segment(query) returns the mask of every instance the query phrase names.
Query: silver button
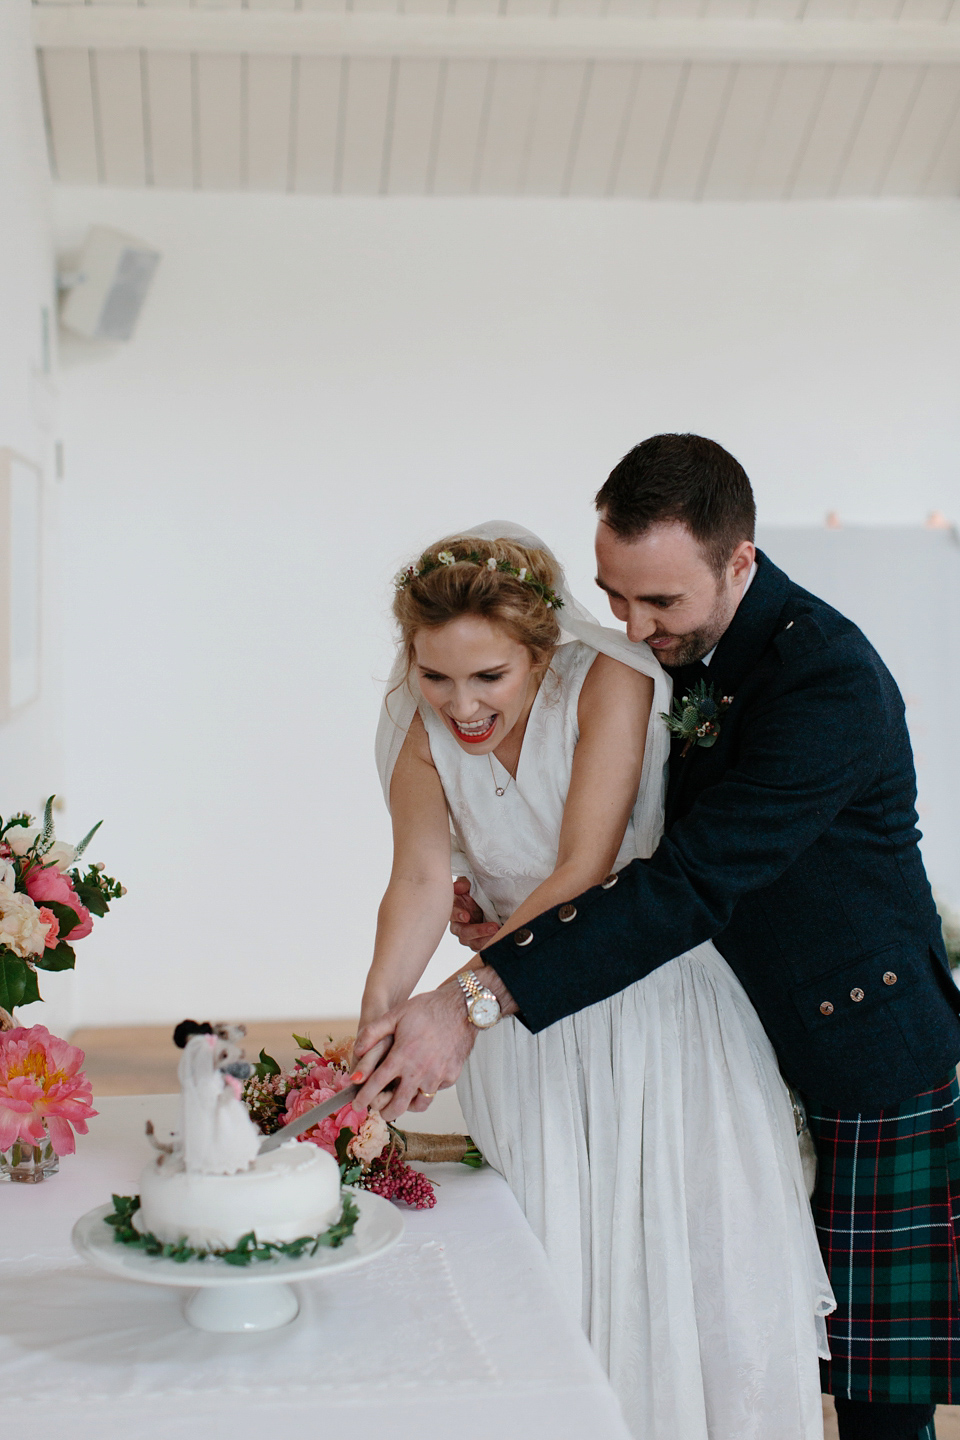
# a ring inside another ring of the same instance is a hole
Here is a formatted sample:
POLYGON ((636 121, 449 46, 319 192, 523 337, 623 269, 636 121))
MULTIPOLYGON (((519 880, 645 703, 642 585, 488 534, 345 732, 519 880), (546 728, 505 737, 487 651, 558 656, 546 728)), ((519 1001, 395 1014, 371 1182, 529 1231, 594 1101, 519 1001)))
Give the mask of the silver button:
POLYGON ((864 998, 864 992, 860 987, 856 987, 851 990, 850 995, 851 1000, 855 1002, 861 1002, 864 998))
POLYGON ((514 934, 514 942, 516 946, 521 947, 529 945, 533 940, 533 932, 528 928, 521 928, 514 934))
POLYGON ((618 881, 619 876, 615 873, 610 873, 601 883, 601 888, 606 889, 610 889, 614 887, 618 881))
POLYGON ((568 903, 561 906, 558 911, 558 919, 564 923, 572 921, 577 916, 577 909, 572 903, 568 903))
POLYGON ((891 986, 897 983, 898 976, 893 971, 886 971, 882 977, 884 984, 891 986))
POLYGON ((834 1012, 834 1006, 830 1001, 825 1001, 821 1003, 819 1008, 822 1014, 829 1015, 834 1012))

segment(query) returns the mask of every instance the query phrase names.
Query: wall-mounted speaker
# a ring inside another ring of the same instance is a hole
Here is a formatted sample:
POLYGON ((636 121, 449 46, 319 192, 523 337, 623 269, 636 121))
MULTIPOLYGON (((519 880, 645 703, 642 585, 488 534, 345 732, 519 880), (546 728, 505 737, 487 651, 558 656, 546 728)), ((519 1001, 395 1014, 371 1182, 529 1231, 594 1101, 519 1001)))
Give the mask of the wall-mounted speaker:
POLYGON ((75 273, 62 279, 62 285, 67 289, 60 310, 61 323, 74 333, 91 340, 129 341, 132 336, 160 258, 160 253, 144 242, 107 227, 93 226, 88 232, 79 256, 75 273))

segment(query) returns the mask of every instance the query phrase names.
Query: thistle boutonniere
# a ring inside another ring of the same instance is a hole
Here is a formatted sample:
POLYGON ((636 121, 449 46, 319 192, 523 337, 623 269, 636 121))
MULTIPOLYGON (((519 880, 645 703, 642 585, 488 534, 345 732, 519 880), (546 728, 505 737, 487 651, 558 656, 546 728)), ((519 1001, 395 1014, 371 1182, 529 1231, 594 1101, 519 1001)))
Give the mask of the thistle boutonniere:
POLYGON ((729 696, 717 697, 714 687, 701 680, 681 699, 674 699, 672 713, 660 712, 673 736, 684 739, 683 756, 694 746, 709 748, 715 744, 719 734, 719 719, 729 707, 735 697, 729 696))

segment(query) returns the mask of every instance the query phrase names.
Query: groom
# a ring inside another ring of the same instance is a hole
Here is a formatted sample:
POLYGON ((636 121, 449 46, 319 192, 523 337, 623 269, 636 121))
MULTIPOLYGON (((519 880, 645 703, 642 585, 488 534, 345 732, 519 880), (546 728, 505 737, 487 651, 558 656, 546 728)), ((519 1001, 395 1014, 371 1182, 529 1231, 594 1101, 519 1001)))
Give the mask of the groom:
MULTIPOLYGON (((660 435, 643 442, 620 461, 598 494, 597 580, 631 640, 647 642, 673 676, 676 699, 686 700, 694 735, 675 739, 671 756, 665 833, 654 855, 496 942, 459 881, 454 928, 467 945, 487 945, 471 976, 534 1033, 625 988, 673 957, 711 938, 743 983, 777 1051, 784 1077, 805 1097, 820 1158, 814 1217, 839 1307, 828 1323, 833 1358, 824 1367, 824 1387, 836 1396, 841 1440, 913 1440, 932 1436, 934 1404, 960 1401, 960 1095, 954 1070, 960 1058, 959 992, 953 984, 917 842, 914 769, 900 692, 876 653, 855 625, 797 586, 753 545, 755 509, 749 480, 737 461, 713 441, 690 435, 660 435)), ((393 1046, 365 1083, 357 1104, 382 1100, 387 1118, 429 1102, 428 1084, 453 1083, 478 1034, 456 979, 399 1007, 358 1036, 358 1056, 392 1033, 393 1046)), ((488 1022, 497 1009, 487 998, 472 1016, 488 1022)))

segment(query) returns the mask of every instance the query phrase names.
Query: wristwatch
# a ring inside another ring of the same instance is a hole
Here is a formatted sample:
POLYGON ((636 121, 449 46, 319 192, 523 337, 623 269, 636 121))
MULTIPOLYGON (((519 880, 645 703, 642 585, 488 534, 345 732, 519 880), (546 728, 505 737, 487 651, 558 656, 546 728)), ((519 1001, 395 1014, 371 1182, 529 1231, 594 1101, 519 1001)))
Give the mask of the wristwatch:
POLYGON ((471 970, 465 970, 456 976, 466 1001, 468 1019, 477 1028, 483 1030, 493 1027, 501 1018, 500 1002, 492 991, 482 985, 471 970))

